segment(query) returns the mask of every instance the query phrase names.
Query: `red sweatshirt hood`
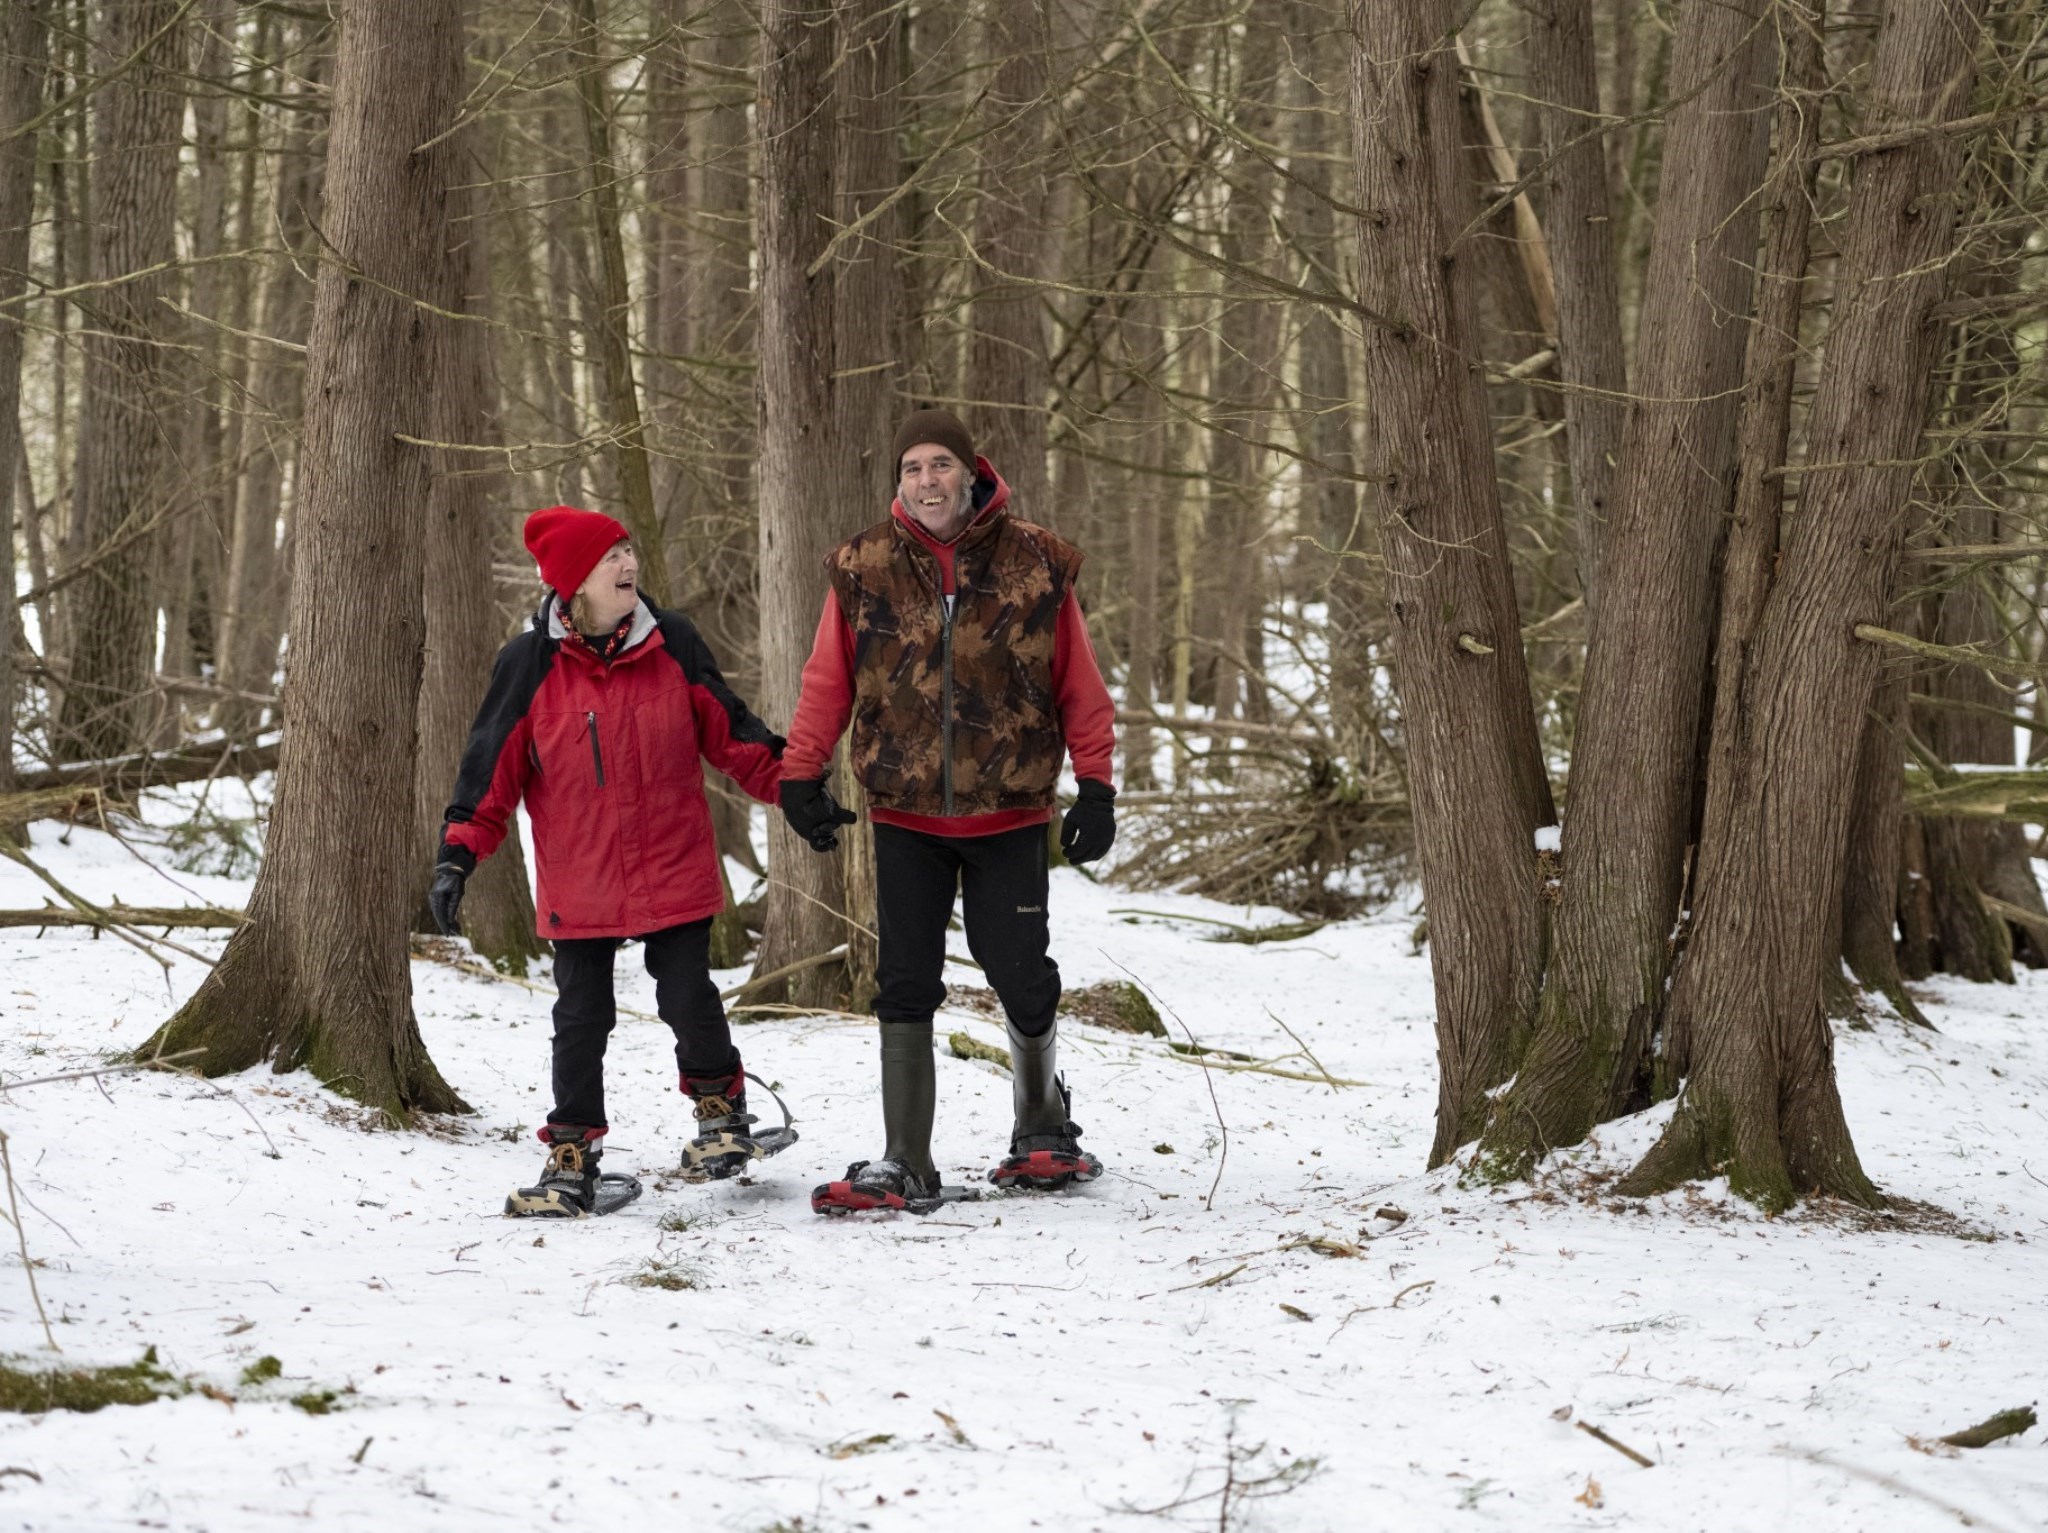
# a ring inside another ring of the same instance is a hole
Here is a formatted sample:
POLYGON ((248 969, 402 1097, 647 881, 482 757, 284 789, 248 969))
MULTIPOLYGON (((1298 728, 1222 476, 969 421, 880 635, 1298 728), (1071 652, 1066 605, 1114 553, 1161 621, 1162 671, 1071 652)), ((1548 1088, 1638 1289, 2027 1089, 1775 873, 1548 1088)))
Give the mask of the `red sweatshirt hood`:
POLYGON ((891 513, 895 520, 935 553, 958 543, 973 528, 983 524, 1006 507, 1010 493, 1008 485, 985 458, 977 457, 975 465, 976 477, 971 495, 977 507, 976 516, 947 543, 942 543, 904 508, 899 497, 892 501, 891 513))

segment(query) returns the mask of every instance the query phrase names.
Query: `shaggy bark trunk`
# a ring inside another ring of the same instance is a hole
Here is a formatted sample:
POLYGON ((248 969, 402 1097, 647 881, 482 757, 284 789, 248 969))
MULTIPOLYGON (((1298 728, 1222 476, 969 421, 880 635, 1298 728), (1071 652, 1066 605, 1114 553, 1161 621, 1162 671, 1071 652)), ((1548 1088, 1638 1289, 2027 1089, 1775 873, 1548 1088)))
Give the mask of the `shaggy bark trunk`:
POLYGON ((1536 996, 1544 940, 1532 833, 1551 818, 1521 650, 1481 381, 1469 364, 1476 343, 1466 262, 1445 257, 1452 235, 1476 213, 1460 144, 1454 8, 1447 0, 1360 0, 1353 13, 1352 115, 1358 194, 1361 301, 1379 314, 1402 316, 1404 324, 1368 323, 1364 348, 1376 438, 1372 451, 1394 635, 1394 668, 1407 726, 1413 816, 1431 930, 1430 952, 1437 999, 1440 1094, 1432 1166, 1479 1130, 1489 1091, 1512 1072, 1536 996))
MULTIPOLYGON (((184 303, 198 320, 189 338, 191 350, 178 364, 183 373, 184 417, 174 446, 175 460, 164 511, 170 518, 161 534, 156 597, 163 637, 158 672, 168 678, 195 677, 194 618, 204 593, 196 563, 219 525, 216 504, 236 468, 222 461, 217 388, 224 337, 220 327, 228 274, 218 259, 228 236, 227 80, 234 19, 233 0, 205 0, 196 17, 200 51, 195 70, 200 89, 192 103, 193 155, 196 171, 189 245, 192 261, 184 303)), ((159 746, 175 747, 185 735, 183 712, 173 694, 158 694, 154 735, 159 746)))
POLYGON ((1049 183, 1047 173, 1047 11, 1038 0, 997 0, 989 8, 985 49, 997 62, 983 110, 992 128, 982 154, 981 199, 976 222, 977 288, 973 304, 968 389, 973 402, 978 446, 1011 485, 1016 514, 1044 525, 1056 524, 1047 459, 1048 376, 1042 279, 1050 272, 1057 245, 1048 236, 1049 183))
POLYGON ((1602 556, 1606 587, 1631 593, 1593 616, 1570 770, 1553 947, 1534 1038, 1513 1087, 1495 1107, 1483 1142, 1489 1177, 1522 1176, 1546 1150, 1573 1143, 1639 1095, 1652 1022, 1663 1004, 1669 938, 1677 916, 1691 818, 1716 587, 1716 559, 1734 480, 1736 407, 1756 245, 1757 197, 1768 154, 1769 29, 1759 24, 1769 0, 1689 0, 1679 25, 1662 186, 1645 291, 1639 362, 1602 556))
MULTIPOLYGON (((1749 330, 1737 432, 1736 487, 1724 554, 1712 675, 1730 682, 1713 690, 1702 839, 1719 839, 1729 809, 1728 794, 1735 780, 1733 753, 1744 748, 1736 716, 1738 678, 1768 595, 1779 549, 1785 463, 1811 231, 1825 70, 1822 15, 1795 0, 1786 0, 1781 15, 1783 93, 1775 116, 1776 164, 1762 194, 1766 224, 1755 284, 1756 313, 1749 330)), ((1684 1016, 1669 1017, 1655 1070, 1657 1094, 1670 1096, 1690 1064, 1684 1016)))
POLYGON ((14 789, 15 627, 15 520, 33 518, 32 496, 17 498, 17 486, 24 480, 20 414, 24 330, 18 302, 26 292, 37 158, 37 135, 25 128, 41 111, 50 33, 43 2, 14 0, 0 20, 0 594, 7 621, 0 625, 0 795, 14 789))
MULTIPOLYGON (((763 716, 785 725, 795 711, 801 675, 826 589, 822 560, 847 533, 842 500, 850 480, 834 421, 835 274, 829 264, 811 274, 829 239, 836 129, 832 96, 839 39, 834 0, 766 0, 763 6, 757 218, 760 280, 760 612, 763 716)), ((758 975, 828 952, 845 941, 843 853, 817 854, 775 814, 770 821, 766 932, 755 962, 758 975)), ((765 988, 756 998, 805 1005, 836 1005, 845 983, 843 964, 821 964, 765 988)))
MULTIPOLYGON (((2013 939, 2008 924, 1984 905, 1986 875, 1992 871, 2003 825, 1960 818, 1932 817, 1923 820, 1923 861, 1941 970, 1976 983, 2013 983, 2013 939)), ((1942 762, 2013 765, 2013 744, 2011 726, 1966 709, 1927 708, 1915 722, 1926 745, 1942 762)), ((1998 649, 2005 625, 1976 579, 1970 578, 1940 598, 1933 636, 1937 643, 1998 649)), ((1939 667, 1925 680, 1930 693, 1948 701, 1994 708, 2004 701, 2002 690, 1983 672, 1969 666, 1939 667)), ((1989 516, 1983 531, 1973 534, 1967 525, 1959 530, 1957 542, 1974 535, 1989 543, 1989 516)))
MULTIPOLYGON (((505 501, 508 475, 496 454, 447 450, 434 452, 423 533, 424 669, 418 704, 418 741, 414 780, 415 853, 411 866, 411 927, 420 933, 436 931, 425 899, 443 834, 445 806, 478 703, 485 693, 504 631, 494 592, 495 512, 505 501)), ((434 318, 431 441, 497 448, 503 443, 491 342, 488 231, 472 186, 492 178, 475 151, 481 136, 473 127, 455 137, 455 184, 447 199, 450 309, 471 319, 434 318)), ((472 947, 502 971, 524 975, 530 961, 547 952, 538 932, 517 828, 467 882, 461 922, 472 947)))
POLYGON ((1882 994, 1903 1019, 1918 1025, 1930 1025, 1904 987, 1895 934, 1900 892, 1900 866, 1904 825, 1902 764, 1905 752, 1902 739, 1909 671, 1901 662, 1891 661, 1863 728, 1847 844, 1839 955, 1861 987, 1882 994))
MULTIPOLYGON (((646 276, 644 333, 649 353, 642 372, 655 518, 667 540, 677 543, 694 507, 686 465, 688 376, 682 359, 692 354, 692 272, 690 230, 690 67, 687 44, 696 0, 657 0, 650 17, 653 34, 646 52, 647 148, 643 172, 646 200, 642 221, 646 276)), ((679 600, 692 589, 686 561, 677 573, 679 600)))
POLYGON ((613 460, 624 505, 625 518, 639 557, 640 588, 656 604, 670 602, 674 588, 669 579, 665 542, 656 509, 647 446, 632 363, 630 329, 632 311, 617 189, 619 174, 612 154, 612 122, 605 77, 609 55, 596 17, 596 0, 572 0, 578 27, 578 91, 590 161, 590 210, 600 269, 594 328, 614 438, 613 460))
MULTIPOLYGON (((1735 1192, 1773 1210, 1814 1193, 1874 1206, 1883 1200, 1861 1168, 1840 1104, 1820 982, 1842 897, 1847 820, 1863 728, 1883 657, 1853 631, 1886 619, 1939 333, 1931 313, 1944 292, 1957 215, 1962 145, 1954 136, 1927 134, 1858 156, 1836 283, 1834 317, 1811 416, 1809 465, 1773 586, 1740 676, 1735 723, 1746 749, 1730 757, 1727 820, 1702 847, 1693 939, 1670 1004, 1690 1018, 1697 1058, 1670 1126, 1623 1185, 1629 1194, 1651 1194, 1692 1178, 1726 1173, 1735 1192)), ((1985 0, 1894 0, 1886 7, 1873 64, 1867 131, 1907 129, 1966 114, 1985 0)))
POLYGON ((293 594, 293 657, 286 685, 290 728, 283 743, 266 854, 244 924, 195 996, 144 1049, 200 1048, 209 1075, 239 1070, 269 1058, 280 1072, 304 1065, 329 1085, 405 1123, 415 1112, 464 1110, 427 1055, 412 1012, 407 930, 417 846, 411 805, 423 634, 421 542, 415 520, 429 493, 429 451, 398 440, 430 435, 435 311, 449 308, 447 203, 454 154, 449 135, 463 91, 463 0, 342 0, 323 233, 333 257, 321 263, 308 357, 307 410, 293 594))
MULTIPOLYGON (((1260 718, 1267 713, 1263 671, 1263 625, 1266 583, 1264 453, 1258 448, 1279 374, 1280 310, 1268 295, 1254 295, 1246 278, 1225 270, 1221 313, 1216 322, 1218 345, 1208 437, 1209 532, 1222 574, 1217 609, 1220 643, 1214 658, 1214 705, 1217 718, 1260 718)), ((1218 250, 1228 267, 1264 271, 1273 262, 1276 175, 1268 155, 1245 155, 1234 165, 1218 250)), ((1278 27, 1253 26, 1243 42, 1235 114, 1238 130, 1256 143, 1271 143, 1274 134, 1278 27)))
MULTIPOLYGON (((834 368, 843 380, 833 385, 833 424, 855 504, 882 504, 894 477, 888 451, 896 414, 903 287, 893 264, 900 223, 893 208, 865 223, 863 238, 842 247, 833 265, 834 368)), ((844 229, 870 214, 895 187, 900 170, 897 136, 900 82, 895 0, 854 0, 843 12, 836 110, 840 122, 833 223, 844 229)), ((867 1011, 876 992, 878 952, 874 844, 864 796, 849 767, 842 761, 836 784, 840 801, 864 815, 859 823, 841 831, 847 1004, 851 1010, 867 1011)), ((858 514, 838 531, 848 536, 864 518, 858 514)), ((1044 422, 1037 416, 1042 477, 1044 422)), ((1038 368, 1041 389, 1044 369, 1042 343, 1038 368)))
POLYGON ((1588 613, 1597 611, 1600 554, 1613 491, 1614 464, 1623 444, 1627 380, 1603 138, 1588 131, 1600 113, 1591 0, 1552 0, 1529 9, 1531 89, 1545 105, 1541 114, 1544 153, 1549 162, 1543 220, 1555 277, 1559 373, 1567 389, 1563 399, 1577 535, 1580 584, 1588 613))
POLYGON ((55 735, 58 754, 69 760, 119 755, 141 745, 142 706, 154 669, 156 636, 154 592, 155 521, 168 506, 175 451, 165 428, 180 379, 166 265, 174 259, 177 168, 184 102, 177 83, 184 66, 186 27, 180 0, 107 0, 97 62, 111 74, 97 94, 92 195, 91 279, 104 285, 90 295, 74 516, 67 544, 67 566, 92 565, 67 591, 68 675, 55 735))
MULTIPOLYGON (((293 91, 280 146, 276 204, 269 225, 295 255, 272 258, 263 292, 260 334, 282 344, 258 341, 249 383, 253 407, 244 425, 248 465, 237 496, 220 643, 220 680, 228 692, 260 695, 273 692, 286 613, 288 576, 281 544, 285 483, 299 445, 305 364, 302 350, 311 324, 312 296, 300 271, 314 245, 313 224, 321 202, 326 154, 316 135, 315 99, 323 94, 314 23, 300 27, 294 53, 307 56, 307 74, 293 91)), ((261 706, 230 695, 215 714, 219 726, 231 739, 253 736, 265 722, 261 706)))
MULTIPOLYGON (((1369 648, 1383 605, 1369 573, 1372 540, 1359 487, 1352 435, 1355 406, 1343 331, 1332 306, 1306 305, 1296 342, 1298 381, 1293 429, 1300 465, 1300 530, 1319 544, 1315 565, 1328 607, 1331 721, 1340 746, 1354 762, 1361 758, 1374 670, 1369 648)), ((1287 33, 1305 44, 1296 62, 1290 163, 1296 173, 1285 190, 1284 225, 1295 246, 1301 285, 1334 300, 1343 298, 1343 261, 1331 199, 1336 191, 1334 115, 1341 110, 1342 90, 1330 90, 1329 8, 1309 0, 1291 0, 1287 33)))
MULTIPOLYGON (((757 326, 750 268, 752 237, 748 109, 753 97, 756 32, 744 8, 733 0, 715 0, 706 13, 702 94, 709 99, 698 122, 699 163, 690 246, 691 285, 686 289, 692 345, 708 359, 737 364, 709 367, 694 382, 693 397, 704 398, 689 504, 697 509, 681 530, 693 616, 737 689, 751 699, 759 691, 758 548, 752 468, 759 446, 752 361, 757 326)), ((763 870, 751 842, 751 810, 743 794, 713 790, 713 820, 723 850, 757 875, 763 870)))

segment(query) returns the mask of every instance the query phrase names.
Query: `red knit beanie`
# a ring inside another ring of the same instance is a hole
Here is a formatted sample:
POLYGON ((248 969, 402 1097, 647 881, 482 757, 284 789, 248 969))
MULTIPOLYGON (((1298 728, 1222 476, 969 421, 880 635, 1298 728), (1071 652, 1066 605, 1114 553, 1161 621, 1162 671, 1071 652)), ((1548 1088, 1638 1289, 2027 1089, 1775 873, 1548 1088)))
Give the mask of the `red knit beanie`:
POLYGON ((524 523, 524 544, 537 561, 543 581, 566 599, 574 595, 614 544, 631 536, 625 526, 607 514, 565 506, 556 506, 533 512, 524 523))

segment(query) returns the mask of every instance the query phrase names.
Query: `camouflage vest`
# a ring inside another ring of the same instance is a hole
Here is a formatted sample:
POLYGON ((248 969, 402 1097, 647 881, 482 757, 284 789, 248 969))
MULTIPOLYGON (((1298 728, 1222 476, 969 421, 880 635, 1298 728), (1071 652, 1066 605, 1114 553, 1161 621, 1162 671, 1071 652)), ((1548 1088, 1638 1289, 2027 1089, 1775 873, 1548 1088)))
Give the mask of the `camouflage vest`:
POLYGON ((956 601, 949 622, 936 557, 893 518, 854 537, 827 557, 827 571, 855 640, 850 762, 874 806, 921 815, 962 815, 1051 807, 1065 749, 1052 681, 1057 616, 1081 563, 1081 553, 1049 531, 998 511, 965 532, 955 550, 956 601))

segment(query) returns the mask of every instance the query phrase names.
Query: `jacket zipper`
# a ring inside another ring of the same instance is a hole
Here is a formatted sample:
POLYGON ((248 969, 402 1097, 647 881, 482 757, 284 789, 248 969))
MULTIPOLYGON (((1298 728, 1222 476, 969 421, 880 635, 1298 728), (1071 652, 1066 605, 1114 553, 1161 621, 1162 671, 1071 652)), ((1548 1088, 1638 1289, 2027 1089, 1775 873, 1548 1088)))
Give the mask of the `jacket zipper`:
POLYGON ((590 710, 586 714, 597 783, 600 787, 605 785, 604 767, 595 712, 590 710))

